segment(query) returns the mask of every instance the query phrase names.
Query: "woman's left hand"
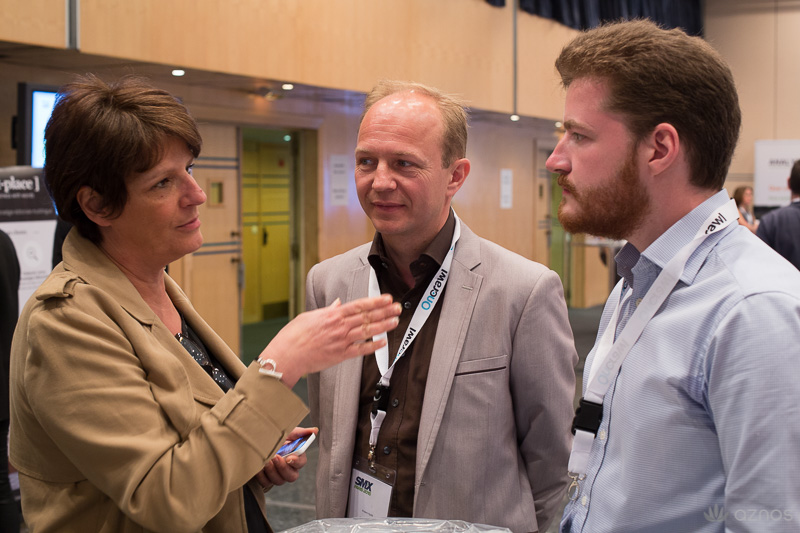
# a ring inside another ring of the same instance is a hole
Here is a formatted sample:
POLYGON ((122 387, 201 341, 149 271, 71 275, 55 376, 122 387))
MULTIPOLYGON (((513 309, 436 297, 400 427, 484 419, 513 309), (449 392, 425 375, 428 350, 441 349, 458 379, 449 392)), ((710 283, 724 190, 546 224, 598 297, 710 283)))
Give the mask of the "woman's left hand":
MULTIPOLYGON (((261 471, 256 474, 256 479, 262 487, 265 492, 271 489, 273 486, 296 481, 299 477, 299 471, 307 464, 307 458, 305 453, 300 455, 290 454, 284 457, 276 455, 269 461, 265 465, 261 471)), ((317 434, 318 428, 308 428, 296 427, 288 436, 285 443, 289 443, 296 439, 312 433, 317 434)))

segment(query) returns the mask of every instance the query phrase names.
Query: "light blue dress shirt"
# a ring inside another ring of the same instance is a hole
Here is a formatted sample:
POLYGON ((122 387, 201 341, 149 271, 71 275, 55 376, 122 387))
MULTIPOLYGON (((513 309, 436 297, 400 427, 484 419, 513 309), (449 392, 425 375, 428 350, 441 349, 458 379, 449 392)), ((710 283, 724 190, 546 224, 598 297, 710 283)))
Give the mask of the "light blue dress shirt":
MULTIPOLYGON (((744 227, 736 224, 708 237, 691 256, 679 281, 630 351, 604 399, 602 423, 592 446, 587 473, 578 499, 567 505, 561 525, 561 532, 601 533, 766 532, 800 531, 800 272, 744 227)), ((617 336, 668 261, 693 238, 704 219, 730 199, 725 191, 720 191, 677 222, 641 254, 628 243, 615 258, 622 279, 607 302, 600 323, 598 341, 608 324, 620 294, 620 285, 630 286, 633 292, 622 307, 616 331, 617 336)), ((597 343, 587 358, 583 381, 585 390, 597 343)))

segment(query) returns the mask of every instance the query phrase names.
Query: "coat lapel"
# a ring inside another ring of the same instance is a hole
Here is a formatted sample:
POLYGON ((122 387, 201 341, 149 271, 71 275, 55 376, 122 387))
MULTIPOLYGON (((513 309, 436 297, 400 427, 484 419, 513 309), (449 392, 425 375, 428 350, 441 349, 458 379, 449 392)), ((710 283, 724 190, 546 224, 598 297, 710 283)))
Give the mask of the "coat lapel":
POLYGON ((462 234, 455 251, 434 344, 423 403, 417 443, 416 483, 419 484, 432 452, 447 402, 455 373, 460 358, 470 321, 482 281, 482 276, 472 271, 480 264, 480 240, 462 223, 461 230, 462 234))
MULTIPOLYGON (((244 370, 244 366, 239 359, 196 311, 182 290, 169 276, 165 276, 165 281, 168 294, 176 307, 189 325, 200 338, 209 350, 231 376, 235 382, 239 379, 244 370)), ((179 359, 190 378, 193 395, 196 400, 213 406, 224 394, 222 390, 208 375, 204 369, 197 363, 163 325, 160 321, 156 321, 153 332, 157 335, 164 332, 171 338, 171 342, 164 337, 161 341, 165 346, 169 346, 179 359), (180 349, 174 350, 175 344, 180 349)))
MULTIPOLYGON (((95 245, 84 238, 75 230, 71 230, 64 243, 64 268, 75 273, 90 284, 100 288, 109 295, 149 332, 146 343, 139 344, 137 355, 146 369, 153 393, 177 429, 184 435, 191 428, 193 414, 187 414, 183 408, 190 390, 194 399, 208 405, 213 405, 223 396, 222 391, 182 346, 150 308, 129 280, 109 258, 95 245)), ((179 311, 183 314, 214 353, 222 353, 216 343, 225 344, 199 316, 181 290, 169 276, 165 276, 165 282, 168 293, 179 311)))

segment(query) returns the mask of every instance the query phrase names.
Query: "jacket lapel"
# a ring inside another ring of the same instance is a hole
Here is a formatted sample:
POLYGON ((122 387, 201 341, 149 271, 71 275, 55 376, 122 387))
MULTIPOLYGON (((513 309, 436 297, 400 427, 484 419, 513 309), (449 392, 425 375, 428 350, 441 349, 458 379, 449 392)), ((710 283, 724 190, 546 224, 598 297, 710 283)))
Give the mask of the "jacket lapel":
POLYGON ((453 380, 482 281, 482 276, 472 271, 480 264, 480 240, 462 223, 461 230, 462 234, 456 247, 445 294, 431 360, 423 403, 417 443, 416 474, 416 483, 419 484, 433 449, 449 395, 453 380))
MULTIPOLYGON (((331 504, 332 516, 345 516, 352 462, 352 453, 355 447, 355 438, 358 415, 358 408, 363 360, 360 356, 345 361, 329 370, 330 379, 325 380, 326 393, 321 394, 321 398, 333 398, 333 420, 338 421, 332 429, 332 449, 337 452, 331 457, 331 479, 338 480, 338 487, 332 487, 332 496, 331 504)), ((343 303, 367 296, 370 267, 364 254, 361 258, 361 265, 352 271, 351 281, 348 285, 347 295, 343 297, 343 303)))

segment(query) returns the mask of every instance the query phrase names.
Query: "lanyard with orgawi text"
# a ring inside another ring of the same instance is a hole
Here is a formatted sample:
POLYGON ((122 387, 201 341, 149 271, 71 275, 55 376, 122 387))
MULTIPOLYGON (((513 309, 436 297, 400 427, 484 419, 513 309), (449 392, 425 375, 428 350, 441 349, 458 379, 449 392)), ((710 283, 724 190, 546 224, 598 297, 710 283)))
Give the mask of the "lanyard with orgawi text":
MULTIPOLYGON (((395 358, 390 365, 388 343, 374 353, 381 377, 377 384, 371 414, 371 430, 369 440, 370 449, 368 456, 370 467, 374 469, 374 453, 382 423, 388 407, 390 380, 396 363, 404 354, 432 312, 447 282, 456 244, 460 236, 460 221, 454 211, 455 226, 451 245, 438 271, 429 284, 411 319, 395 358)), ((369 290, 369 297, 381 295, 376 273, 374 269, 370 267, 369 290)), ((387 333, 373 336, 373 340, 387 339, 387 333)))
POLYGON ((568 468, 571 481, 568 490, 569 499, 575 501, 580 493, 580 483, 585 478, 592 444, 602 421, 604 397, 628 353, 650 320, 656 313, 679 280, 691 255, 709 234, 718 232, 729 225, 738 221, 739 213, 734 200, 731 200, 706 219, 691 242, 686 245, 669 261, 656 279, 615 341, 614 336, 620 311, 628 291, 620 290, 619 299, 611 318, 599 342, 591 368, 585 392, 580 401, 572 427, 574 437, 568 468))

